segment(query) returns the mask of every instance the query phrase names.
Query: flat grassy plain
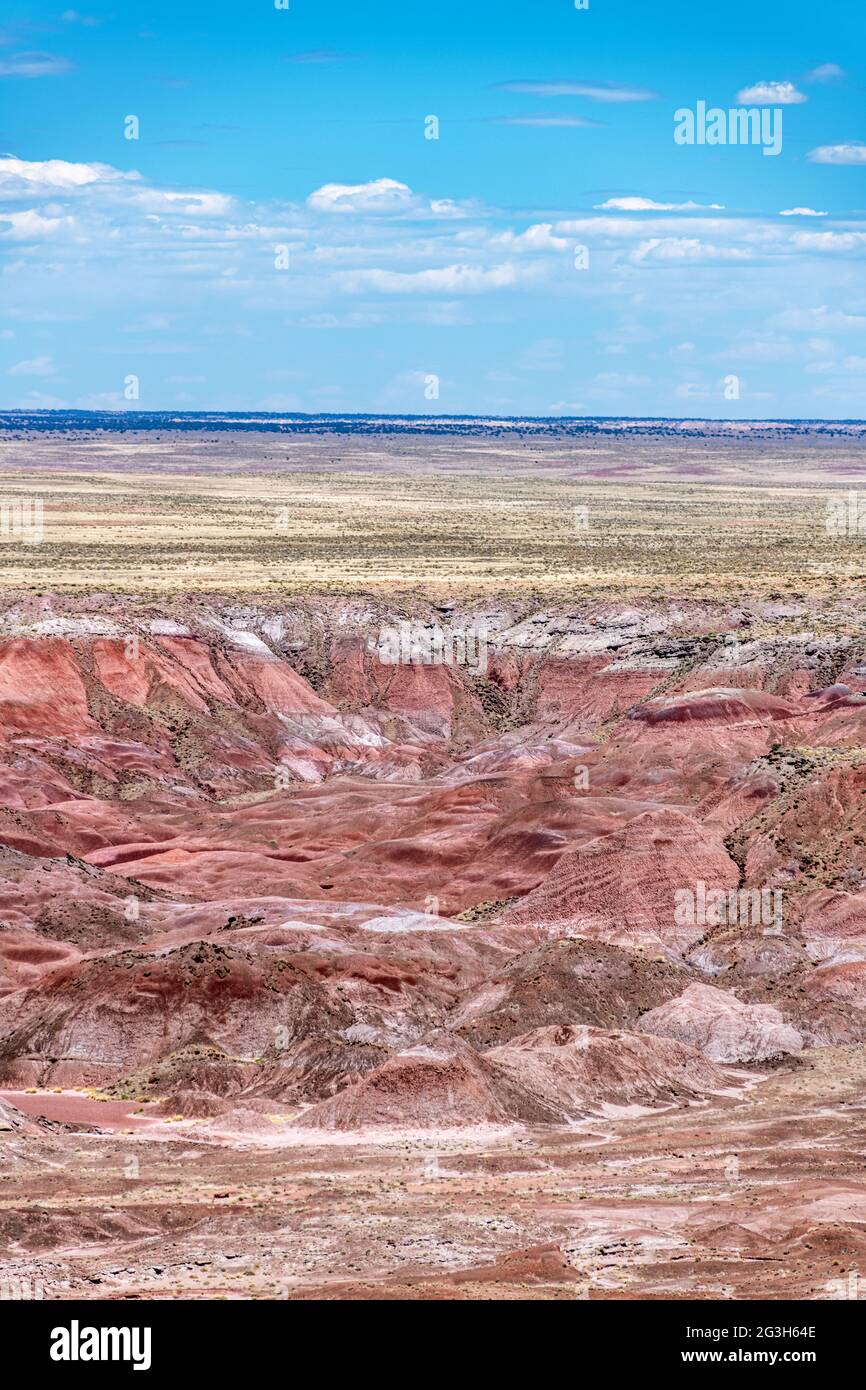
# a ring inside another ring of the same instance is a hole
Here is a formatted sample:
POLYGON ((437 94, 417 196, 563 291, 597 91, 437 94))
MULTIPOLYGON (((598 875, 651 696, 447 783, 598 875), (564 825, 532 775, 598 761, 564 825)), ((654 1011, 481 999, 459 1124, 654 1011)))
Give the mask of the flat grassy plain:
POLYGON ((163 430, 122 433, 0 433, 0 498, 41 498, 45 520, 43 543, 26 546, 13 536, 0 536, 0 586, 33 591, 170 593, 199 592, 286 594, 413 590, 434 597, 456 592, 466 596, 516 590, 551 597, 603 592, 693 595, 820 592, 866 579, 866 535, 830 536, 826 527, 827 506, 866 486, 866 445, 858 439, 800 434, 791 439, 639 437, 585 438, 373 436, 163 430))

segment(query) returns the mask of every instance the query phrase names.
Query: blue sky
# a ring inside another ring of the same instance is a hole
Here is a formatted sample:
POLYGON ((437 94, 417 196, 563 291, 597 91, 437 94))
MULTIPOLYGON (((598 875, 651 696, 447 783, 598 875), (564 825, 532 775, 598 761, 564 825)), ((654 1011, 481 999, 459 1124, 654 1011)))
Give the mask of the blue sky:
POLYGON ((0 329, 0 406, 40 407, 773 417, 866 415, 866 119, 863 12, 850 2, 705 5, 594 0, 582 11, 571 0, 375 3, 251 0, 39 7, 11 2, 0 27, 0 233, 5 308, 0 329), (768 157, 757 144, 679 145, 673 139, 675 111, 715 106, 782 112, 782 151, 768 157), (138 139, 124 138, 129 115, 139 120, 138 139), (438 139, 424 138, 428 116, 438 118, 438 139), (138 381, 138 399, 123 395, 131 375, 138 381))

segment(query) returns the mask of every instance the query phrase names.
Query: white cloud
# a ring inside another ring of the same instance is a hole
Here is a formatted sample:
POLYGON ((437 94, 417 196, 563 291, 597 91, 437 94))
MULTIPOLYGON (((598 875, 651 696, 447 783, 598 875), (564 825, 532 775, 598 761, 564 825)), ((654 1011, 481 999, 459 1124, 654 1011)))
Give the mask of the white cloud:
POLYGON ((310 314, 301 319, 302 326, 323 330, 363 329, 383 322, 383 318, 381 314, 375 311, 366 310, 337 313, 329 312, 310 314))
POLYGON ((514 251, 561 251, 569 248, 572 244, 568 239, 553 235, 552 224, 534 224, 521 233, 508 231, 491 236, 491 244, 505 246, 514 251))
POLYGON ((554 234, 573 235, 595 240, 606 239, 616 242, 644 238, 649 234, 662 236, 678 234, 687 227, 690 234, 704 233, 725 236, 732 239, 745 235, 754 224, 745 220, 723 219, 712 217, 694 217, 690 214, 687 221, 677 215, 668 216, 631 218, 623 216, 599 216, 589 215, 582 218, 571 218, 553 224, 554 234))
POLYGON ((762 337, 747 337, 734 342, 722 352, 714 354, 714 360, 728 362, 748 361, 753 362, 773 362, 790 360, 802 353, 802 345, 787 338, 780 338, 767 335, 762 337))
POLYGON ((516 286, 523 279, 531 278, 529 270, 508 263, 486 269, 463 264, 458 264, 412 272, 405 272, 377 269, 365 269, 338 273, 337 280, 341 287, 350 292, 373 290, 388 294, 477 293, 516 286))
MULTIPOLYGON (((724 377, 717 382, 711 385, 690 381, 679 384, 674 390, 673 394, 675 398, 693 401, 700 401, 723 402, 726 398, 724 394, 728 379, 724 377)), ((774 393, 749 389, 747 394, 750 401, 774 400, 774 393)), ((741 394, 746 394, 742 378, 739 383, 741 394)))
POLYGON ((844 252, 859 249, 866 245, 866 232, 854 232, 840 233, 838 232, 796 232, 792 238, 792 244, 799 250, 830 252, 840 251, 844 252))
POLYGON ((682 203, 663 203, 639 196, 612 197, 604 203, 595 205, 596 210, 616 210, 629 212, 642 211, 656 211, 660 212, 704 210, 724 210, 724 205, 714 203, 706 205, 690 201, 682 203))
POLYGON ((750 258, 751 252, 747 249, 717 246, 702 242, 698 238, 670 237, 661 238, 653 237, 643 241, 631 252, 630 259, 634 264, 649 260, 664 262, 691 262, 721 260, 744 260, 750 258))
POLYGON ((413 204, 412 190, 406 185, 389 178, 381 178, 364 184, 350 185, 333 183, 322 186, 309 195, 306 202, 310 208, 320 212, 354 213, 359 212, 390 213, 404 211, 413 204))
POLYGON ((762 105, 790 105, 804 103, 808 98, 798 90, 791 81, 759 81, 752 86, 741 89, 737 95, 737 103, 743 105, 755 104, 762 105))
POLYGON ((56 371, 52 358, 46 355, 31 359, 21 361, 9 369, 9 376, 30 376, 45 377, 55 375, 56 371))
POLYGON ((861 331, 866 329, 866 315, 858 314, 850 314, 840 310, 831 310, 826 304, 808 309, 788 309, 773 315, 770 321, 772 325, 787 329, 829 333, 842 330, 854 330, 861 331))
POLYGON ((50 235, 64 225, 71 225, 73 219, 66 217, 51 218, 43 216, 34 209, 15 212, 0 213, 0 239, 25 241, 50 235))
POLYGON ((639 374, 605 372, 596 374, 592 381, 594 385, 605 390, 612 389, 614 390, 644 386, 650 383, 650 378, 639 374))
POLYGON ((332 183, 321 186, 308 196, 307 205, 311 210, 321 213, 380 215, 396 215, 448 217, 463 216, 465 211, 450 199, 427 200, 417 195, 405 184, 390 178, 384 177, 363 184, 351 185, 332 183))
POLYGON ((810 362, 804 366, 803 371, 808 374, 825 374, 830 372, 836 370, 836 363, 832 360, 810 362))
MULTIPOLYGON (((77 331, 69 323, 86 319, 94 302, 112 342, 131 324, 137 353, 174 353, 182 375, 218 377, 194 328, 201 305, 216 293, 220 306, 200 332, 255 337, 292 329, 313 360, 323 350, 310 330, 435 323, 444 332, 470 322, 493 341, 521 334, 507 368, 516 375, 515 409, 528 382, 555 368, 568 316, 586 325, 587 359, 580 394, 588 390, 594 370, 615 365, 619 374, 602 373, 592 391, 633 390, 635 409, 646 410, 655 388, 628 380, 648 370, 648 360, 719 363, 725 324, 737 322, 744 361, 757 361, 767 381, 774 360, 792 381, 814 361, 840 360, 843 327, 851 353, 864 351, 853 330, 866 328, 866 292, 858 300, 850 271, 839 258, 863 253, 866 224, 791 206, 781 215, 730 214, 720 205, 634 195, 615 196, 582 216, 544 220, 422 194, 391 177, 358 184, 324 183, 299 203, 251 201, 216 191, 167 188, 103 164, 27 160, 0 158, 0 192, 20 198, 0 205, 0 240, 15 247, 3 279, 13 293, 10 316, 32 323, 64 303, 67 325, 17 343, 14 361, 52 351, 67 381, 80 368, 70 351, 77 331), (576 274, 571 255, 577 243, 591 248, 591 274, 576 274), (824 306, 774 323, 774 310, 797 303, 824 306), (275 274, 275 247, 290 248, 290 273, 275 274), (823 346, 807 353, 805 341, 819 333, 823 346), (759 275, 730 274, 737 264, 758 269, 759 275), (693 349, 674 346, 700 330, 693 349), (189 323, 186 338, 164 325, 189 323), (789 354, 781 341, 787 336, 798 350, 789 354)), ((303 389, 273 385, 312 400, 313 375, 303 389)), ((576 392, 564 382, 537 399, 576 392)), ((69 397, 91 388, 86 379, 69 386, 69 397)), ((863 378, 848 370, 849 387, 863 378)), ((177 380, 174 391, 194 387, 177 380)))
POLYGON ((805 81, 821 83, 840 80, 846 76, 845 70, 835 63, 824 63, 813 68, 806 76, 805 81))
POLYGON ((610 82, 593 82, 545 80, 521 80, 495 84, 497 89, 508 92, 549 97, 580 96, 604 103, 624 103, 639 102, 656 99, 658 94, 646 89, 623 86, 610 82))
POLYGON ((99 163, 79 163, 53 159, 44 161, 26 161, 9 154, 0 157, 0 196, 11 197, 42 195, 55 196, 59 193, 82 188, 99 183, 140 178, 137 173, 123 173, 107 165, 99 163))
POLYGON ((818 147, 809 152, 808 159, 816 163, 832 165, 859 165, 866 164, 866 143, 859 141, 844 144, 830 145, 818 147))
MULTIPOLYGON (((467 215, 468 209, 455 201, 448 199, 431 199, 427 207, 433 216, 444 218, 460 218, 467 215)), ((422 204, 422 212, 425 210, 422 204)))
POLYGON ((133 193, 132 200, 149 211, 170 213, 177 212, 189 216, 214 216, 225 215, 230 212, 233 206, 233 199, 225 195, 214 193, 189 193, 150 189, 133 193))
POLYGON ((28 51, 11 55, 8 59, 0 61, 0 77, 35 78, 45 76, 61 75, 73 71, 73 64, 64 57, 40 51, 28 51))

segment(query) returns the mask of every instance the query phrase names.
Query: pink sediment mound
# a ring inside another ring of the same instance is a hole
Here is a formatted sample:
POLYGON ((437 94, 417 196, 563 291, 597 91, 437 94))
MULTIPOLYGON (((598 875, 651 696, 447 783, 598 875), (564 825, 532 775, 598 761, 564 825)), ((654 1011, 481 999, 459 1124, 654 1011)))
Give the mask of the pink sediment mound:
MULTIPOLYGON (((807 756, 798 758, 793 769, 801 783, 795 796, 778 796, 768 807, 747 838, 745 867, 749 882, 776 882, 814 890, 816 898, 803 901, 804 930, 811 935, 811 902, 816 902, 815 925, 818 936, 824 931, 821 919, 828 894, 821 892, 829 886, 855 893, 866 883, 866 765, 859 755, 849 755, 845 744, 839 749, 818 747, 807 756)), ((859 903, 851 903, 854 913, 859 913, 859 903)))
POLYGON ((788 701, 762 690, 716 687, 649 699, 632 711, 632 718, 655 724, 667 722, 682 723, 698 720, 761 721, 788 719, 798 713, 797 708, 788 701))
MULTIPOLYGON (((804 902, 801 930, 811 955, 816 961, 831 956, 842 949, 861 946, 866 952, 866 893, 820 888, 808 895, 804 902)), ((859 874, 852 880, 859 883, 859 874)))
POLYGON ((738 870, 717 837, 690 817, 672 809, 642 814, 619 829, 563 855, 545 881, 506 913, 504 919, 511 923, 525 923, 618 944, 653 946, 670 955, 678 955, 707 934, 707 924, 679 920, 677 893, 701 882, 714 888, 731 889, 738 885, 738 870))
POLYGON ((659 1001, 680 992, 685 972, 665 962, 651 960, 631 950, 587 939, 559 939, 536 947, 516 957, 502 971, 465 993, 449 1017, 448 1027, 475 1046, 484 1049, 500 1045, 525 1032, 545 1026, 569 1024, 588 1024, 607 1029, 633 1028, 640 1015, 659 1001))
MULTIPOLYGON (((382 1062, 388 1054, 440 1026, 460 994, 514 951, 482 930, 454 927, 455 944, 447 946, 448 931, 389 931, 404 920, 380 910, 367 932, 363 911, 354 910, 361 923, 333 929, 297 921, 280 928, 257 925, 263 910, 250 921, 231 914, 210 940, 193 940, 157 949, 118 949, 100 956, 74 954, 43 964, 38 978, 0 998, 0 1073, 8 1079, 108 1084, 147 1068, 172 1089, 240 1090, 258 1087, 271 1095, 328 1095, 337 1083, 382 1062), (222 1054, 219 1060, 196 1049, 202 1039, 222 1054), (224 1082, 214 1082, 214 1067, 224 1082)), ((167 936, 185 934, 181 926, 167 936)))
POLYGON ((5 1077, 106 1082, 183 1046, 204 1032, 237 1059, 253 1060, 277 1042, 350 1025, 354 1016, 337 991, 327 990, 312 969, 267 954, 198 943, 161 955, 124 951, 59 967, 38 985, 0 1000, 0 1070, 5 1077))
POLYGON ((704 984, 694 983, 676 998, 663 1003, 643 1015, 637 1026, 640 1032, 673 1039, 698 1049, 714 1062, 725 1063, 758 1062, 801 1051, 804 1045, 802 1036, 783 1016, 779 1009, 771 1005, 743 1003, 732 993, 704 984))
POLYGON ((609 1031, 583 1026, 548 1027, 523 1036, 486 1054, 488 1061, 528 1094, 542 1096, 550 1108, 564 1121, 606 1111, 610 1107, 638 1106, 649 1107, 700 1100, 731 1085, 731 1078, 696 1051, 675 1041, 645 1038, 630 1032, 609 1031))
POLYGON ((826 1046, 859 1044, 866 1041, 866 960, 861 952, 843 950, 810 971, 801 973, 797 983, 780 994, 780 999, 810 1045, 826 1046))
MULTIPOLYGON (((497 1086, 498 1076, 470 1045, 448 1035, 437 1035, 398 1054, 333 1097, 311 1108, 297 1122, 301 1127, 340 1130, 356 1130, 371 1127, 402 1128, 457 1127, 510 1124, 517 1101, 508 1094, 508 1088, 497 1086)), ((541 1107, 535 1106, 535 1117, 540 1120, 546 1118, 541 1107)))
POLYGON ((312 1108, 296 1122, 303 1128, 357 1130, 369 1127, 418 1128, 541 1123, 564 1124, 617 1107, 648 1107, 696 1101, 730 1086, 732 1080, 699 1053, 676 1042, 579 1026, 541 1028, 481 1055, 456 1037, 438 1034, 392 1058, 332 1099, 312 1108))

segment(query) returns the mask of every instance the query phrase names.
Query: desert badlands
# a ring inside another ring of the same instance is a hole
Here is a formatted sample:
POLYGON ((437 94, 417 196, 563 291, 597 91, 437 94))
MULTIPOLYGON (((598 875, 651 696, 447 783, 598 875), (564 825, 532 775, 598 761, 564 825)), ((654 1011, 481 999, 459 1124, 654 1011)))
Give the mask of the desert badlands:
MULTIPOLYGON (((24 489, 48 499, 42 543, 7 536, 3 560, 16 570, 0 601, 0 1246, 4 1278, 57 1299, 836 1299, 848 1296, 866 1257, 866 602, 856 581, 857 549, 814 540, 812 579, 743 572, 736 587, 714 576, 712 546, 697 553, 678 593, 652 574, 656 527, 629 584, 564 573, 559 549, 537 589, 518 571, 486 579, 483 534, 456 579, 375 587, 287 582, 282 591, 174 585, 123 514, 116 543, 69 562, 64 513, 106 437, 95 431, 74 465, 45 439, 4 439, 6 467, 20 492, 31 448, 43 466, 24 489), (97 583, 101 565, 135 568, 136 584, 97 583)), ((707 489, 668 477, 668 563, 685 566, 690 536, 735 502, 726 476, 738 445, 683 441, 677 461, 701 454, 707 489)), ((784 458, 801 483, 768 479, 743 443, 743 513, 777 495, 801 519, 862 446, 820 460, 814 440, 784 458)), ((190 471, 163 463, 135 504, 151 521, 170 496, 190 514, 190 471)), ((559 483, 537 458, 510 487, 585 488, 578 445, 559 441, 559 483)), ((427 546, 422 478, 414 523, 380 531, 404 567, 427 546)), ((652 459, 617 441, 638 477, 621 476, 621 507, 643 518, 652 459)), ((244 541, 274 578, 291 539, 244 541)), ((384 487, 382 467, 344 458, 356 482, 384 487)), ((260 485, 313 492, 275 464, 260 485)), ((97 499, 124 481, 117 464, 95 476, 97 499)), ((320 561, 327 572, 348 542, 329 531, 320 561)), ((212 560, 234 533, 208 529, 212 560)), ((390 484, 407 506, 409 481, 390 484)))

